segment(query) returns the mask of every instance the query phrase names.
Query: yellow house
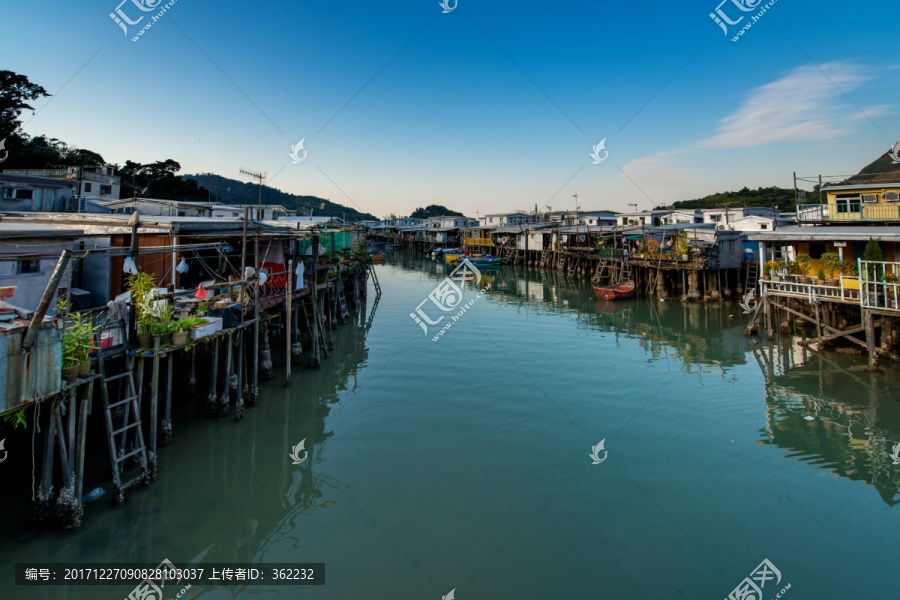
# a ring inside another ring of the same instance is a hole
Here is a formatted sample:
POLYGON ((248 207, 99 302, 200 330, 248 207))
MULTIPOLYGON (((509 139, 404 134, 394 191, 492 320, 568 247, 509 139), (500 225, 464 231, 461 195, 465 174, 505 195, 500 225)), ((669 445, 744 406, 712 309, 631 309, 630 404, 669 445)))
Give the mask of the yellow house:
POLYGON ((862 184, 830 186, 823 189, 827 196, 827 204, 805 204, 797 206, 797 223, 828 223, 865 222, 900 223, 900 183, 879 183, 877 184, 862 184))

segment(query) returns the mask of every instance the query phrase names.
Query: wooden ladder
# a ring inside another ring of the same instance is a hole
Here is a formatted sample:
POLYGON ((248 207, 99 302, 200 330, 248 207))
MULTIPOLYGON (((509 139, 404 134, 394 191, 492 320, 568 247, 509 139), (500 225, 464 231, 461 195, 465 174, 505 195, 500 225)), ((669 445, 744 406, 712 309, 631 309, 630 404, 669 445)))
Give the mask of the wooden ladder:
POLYGON ((132 360, 127 348, 112 352, 99 352, 97 361, 102 382, 101 386, 114 486, 114 500, 117 505, 124 502, 124 491, 142 482, 148 484, 152 480, 142 428, 139 397, 135 384, 132 366, 132 360), (122 483, 126 470, 125 461, 134 456, 138 457, 141 472, 133 478, 122 483), (125 364, 123 373, 111 376, 107 374, 107 361, 120 355, 124 357, 125 364), (111 401, 110 385, 118 381, 116 399, 111 401), (115 422, 120 415, 121 419, 117 427, 115 422))
POLYGON ((344 286, 342 281, 336 281, 337 292, 336 295, 340 317, 345 324, 349 322, 350 317, 344 291, 344 286))
POLYGON ((507 247, 504 252, 501 262, 501 264, 509 264, 512 259, 513 255, 513 248, 507 247))
POLYGON ((381 287, 375 271, 374 264, 369 259, 368 266, 368 270, 372 279, 373 284, 376 290, 376 295, 379 296, 381 295, 381 287))
POLYGON ((747 267, 744 291, 745 293, 751 289, 755 288, 758 282, 758 265, 757 261, 747 262, 747 267))

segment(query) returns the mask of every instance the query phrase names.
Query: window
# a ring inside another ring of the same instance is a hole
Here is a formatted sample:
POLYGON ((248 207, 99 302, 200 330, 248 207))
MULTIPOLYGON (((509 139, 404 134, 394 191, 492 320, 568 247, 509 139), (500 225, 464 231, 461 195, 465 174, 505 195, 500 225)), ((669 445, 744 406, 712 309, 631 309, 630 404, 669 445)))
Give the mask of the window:
POLYGON ((86 193, 90 193, 92 190, 92 184, 90 183, 84 183, 83 186, 83 192, 86 193))
POLYGON ((769 227, 767 223, 761 223, 760 225, 760 229, 763 230, 767 230, 769 227))
POLYGON ((109 185, 105 185, 101 184, 100 187, 100 195, 111 195, 112 193, 112 187, 109 185))
POLYGON ((40 259, 25 259, 17 262, 15 267, 14 274, 29 274, 40 273, 40 259))
POLYGON ((721 220, 721 214, 710 214, 709 217, 711 221, 717 222, 721 220))
POLYGON ((809 250, 808 255, 814 260, 819 260, 823 254, 827 251, 826 243, 809 243, 809 250))
POLYGON ((836 211, 838 214, 861 213, 861 196, 844 196, 838 196, 835 201, 836 207, 836 211))
POLYGON ((6 198, 15 199, 25 199, 29 200, 33 199, 33 190, 28 189, 6 188, 4 194, 6 198))

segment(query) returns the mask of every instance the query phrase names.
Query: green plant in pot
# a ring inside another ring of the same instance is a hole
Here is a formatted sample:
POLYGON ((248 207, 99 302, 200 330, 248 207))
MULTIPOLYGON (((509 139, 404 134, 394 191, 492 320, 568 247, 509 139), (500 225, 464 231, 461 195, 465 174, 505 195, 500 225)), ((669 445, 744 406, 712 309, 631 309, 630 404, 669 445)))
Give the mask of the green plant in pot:
POLYGON ((152 312, 155 317, 151 325, 151 334, 155 337, 160 337, 159 341, 160 345, 166 345, 170 343, 171 339, 171 328, 173 321, 174 308, 171 303, 166 302, 163 304, 155 304, 152 312))
POLYGON ((155 282, 150 274, 143 272, 128 275, 126 282, 126 287, 131 294, 133 308, 135 312, 135 320, 137 328, 139 347, 148 348, 153 344, 151 338, 152 334, 151 328, 154 320, 153 314, 149 309, 148 296, 155 286, 155 282))
POLYGON ((816 285, 824 285, 825 283, 825 274, 824 270, 820 267, 817 276, 816 285))
POLYGON ((90 372, 90 352, 95 349, 94 338, 97 329, 93 325, 89 317, 75 312, 69 319, 63 330, 62 341, 62 379, 69 382, 75 381, 79 375, 84 376, 90 372))
POLYGON ((189 333, 196 327, 205 324, 206 322, 202 317, 188 317, 173 321, 170 327, 172 336, 172 343, 177 345, 186 343, 189 333))
POLYGON ((826 279, 826 285, 837 285, 837 280, 834 273, 840 271, 842 262, 838 253, 824 253, 821 257, 824 271, 828 276, 826 279))
POLYGON ((850 259, 842 261, 840 269, 843 276, 848 277, 853 277, 857 276, 856 262, 850 259))
POLYGON ((812 260, 809 254, 798 254, 796 262, 797 268, 799 272, 799 276, 802 283, 811 283, 811 278, 809 272, 812 260))

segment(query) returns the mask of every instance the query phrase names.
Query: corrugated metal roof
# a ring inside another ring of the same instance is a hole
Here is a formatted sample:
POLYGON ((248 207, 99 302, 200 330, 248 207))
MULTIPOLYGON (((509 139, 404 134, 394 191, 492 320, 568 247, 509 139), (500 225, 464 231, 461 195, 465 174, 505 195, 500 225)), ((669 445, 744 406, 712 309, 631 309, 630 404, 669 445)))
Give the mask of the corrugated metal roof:
POLYGON ((753 241, 789 241, 793 242, 807 240, 838 241, 867 241, 871 238, 881 241, 889 241, 900 242, 900 226, 823 226, 819 227, 803 226, 791 226, 783 227, 771 232, 757 232, 747 233, 747 239, 753 241))

